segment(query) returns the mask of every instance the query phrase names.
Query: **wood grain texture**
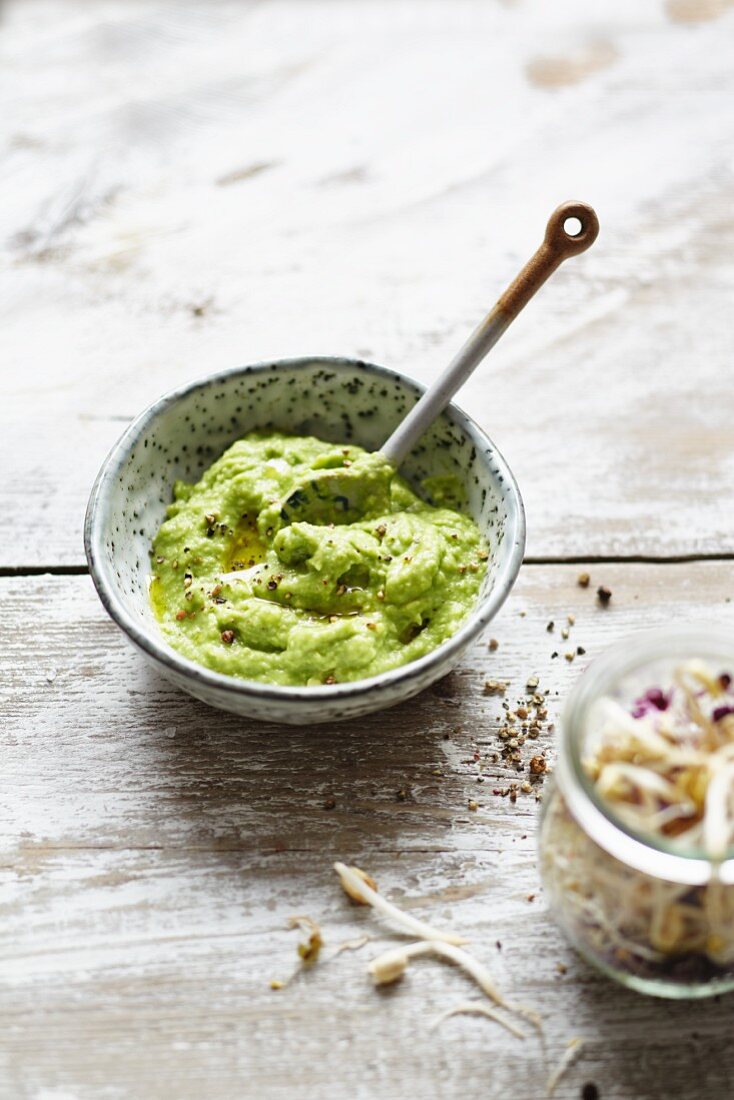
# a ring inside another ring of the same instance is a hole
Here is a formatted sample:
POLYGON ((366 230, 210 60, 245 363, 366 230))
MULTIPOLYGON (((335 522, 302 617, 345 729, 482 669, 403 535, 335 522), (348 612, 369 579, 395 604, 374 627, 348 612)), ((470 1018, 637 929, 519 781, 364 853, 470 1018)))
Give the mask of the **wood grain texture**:
POLYGON ((592 252, 565 266, 466 388, 461 400, 496 440, 518 476, 528 507, 530 556, 712 554, 732 549, 733 397, 729 382, 734 236, 730 214, 733 186, 734 12, 729 4, 596 0, 506 2, 399 0, 145 3, 141 0, 7 0, 0 25, 0 301, 0 506, 15 522, 0 542, 0 566, 80 564, 82 512, 96 469, 126 422, 163 391, 209 371, 265 357, 319 353, 354 354, 432 380, 540 240, 549 210, 567 196, 588 199, 599 209, 603 232, 592 252))
MULTIPOLYGON (((0 1095, 21 1098, 273 1097, 278 1098, 464 1097, 470 1095, 537 1100, 569 1037, 585 1037, 585 1053, 557 1090, 560 1100, 576 1100, 585 1081, 594 1080, 605 1100, 663 1100, 673 1079, 682 1100, 697 1099, 705 1071, 708 1097, 724 1097, 734 1068, 727 1018, 717 1003, 691 1007, 654 1002, 613 987, 579 962, 545 913, 534 857, 535 797, 521 794, 515 804, 493 793, 516 776, 494 760, 501 701, 481 692, 486 676, 509 680, 508 699, 522 693, 529 674, 539 675, 553 716, 584 663, 627 632, 678 617, 734 625, 734 581, 726 562, 691 565, 591 566, 592 588, 576 586, 577 567, 527 567, 491 631, 501 644, 494 654, 478 642, 456 672, 411 703, 357 722, 304 730, 249 724, 180 695, 146 667, 102 613, 87 577, 21 577, 0 579, 1 714, 0 867, 3 900, 0 927, 0 1095), (542 1011, 546 1029, 545 1050, 534 1037, 521 1044, 485 1020, 456 1018, 432 1033, 428 1026, 440 1012, 474 994, 462 975, 437 962, 419 961, 401 985, 381 995, 368 987, 366 961, 397 937, 343 897, 330 868, 334 859, 359 862, 377 876, 383 891, 424 918, 465 931, 507 994, 542 1011), (323 961, 279 992, 270 991, 269 980, 289 978, 297 963, 297 934, 286 930, 287 916, 306 912, 321 922, 327 941, 323 961), (360 951, 328 959, 337 944, 365 933, 377 937, 360 951), (598 608, 592 587, 602 582, 614 591, 609 609, 598 608), (587 653, 570 664, 550 653, 581 644, 587 653), (557 634, 568 612, 577 617, 567 644, 557 634)), ((553 754, 552 734, 530 744, 553 754)))
MULTIPOLYGON (((531 558, 720 556, 734 553, 731 352, 734 12, 728 0, 555 0, 160 0, 6 0, 0 11, 0 569, 80 567, 83 508, 98 465, 130 419, 162 392, 207 372, 263 358, 314 353, 359 355, 431 381, 540 241, 549 211, 564 198, 587 199, 599 209, 603 233, 590 253, 565 265, 468 385, 460 401, 491 434, 515 470, 527 503, 531 558)), ((555 1094, 573 1100, 591 1080, 604 1100, 663 1100, 672 1090, 684 1100, 729 1098, 734 1067, 725 1002, 690 1006, 651 1001, 611 986, 575 958, 547 915, 536 871, 534 794, 496 795, 520 775, 496 756, 500 701, 481 692, 486 676, 510 680, 510 700, 537 673, 553 718, 583 665, 624 634, 676 618, 734 625, 732 563, 714 561, 683 564, 591 564, 592 587, 576 586, 577 566, 527 566, 492 631, 501 644, 494 654, 479 642, 453 674, 408 704, 354 723, 298 730, 245 723, 178 694, 144 665, 104 615, 86 576, 0 576, 0 1097, 12 1100, 294 1100, 461 1100, 473 1096, 538 1100, 570 1037, 583 1036, 586 1048, 555 1094), (541 1010, 546 1040, 515 1041, 487 1020, 455 1018, 430 1031, 436 1015, 474 994, 461 973, 422 959, 398 987, 377 994, 365 976, 366 961, 398 937, 342 896, 330 867, 335 858, 365 865, 386 893, 422 917, 464 931, 507 995, 541 1010), (276 993, 268 985, 295 972, 297 935, 285 926, 294 911, 319 919, 327 942, 321 962, 276 993), (375 940, 332 959, 336 945, 366 933, 375 940), (609 610, 595 604, 598 583, 614 590, 609 610), (557 634, 568 612, 577 618, 567 643, 557 634), (568 664, 562 653, 579 645, 587 651, 568 664)), ((528 750, 555 751, 549 731, 528 750)))

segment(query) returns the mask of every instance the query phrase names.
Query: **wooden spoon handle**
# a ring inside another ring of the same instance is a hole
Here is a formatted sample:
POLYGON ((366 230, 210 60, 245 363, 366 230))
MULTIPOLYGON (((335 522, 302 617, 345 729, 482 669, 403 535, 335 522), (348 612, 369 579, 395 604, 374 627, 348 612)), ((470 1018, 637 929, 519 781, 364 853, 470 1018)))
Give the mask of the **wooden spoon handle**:
POLYGON ((497 306, 510 321, 514 319, 543 284, 563 261, 588 249, 596 240, 599 230, 598 218, 592 207, 585 203, 569 201, 560 205, 552 214, 547 224, 544 240, 536 252, 498 300, 497 306), (567 223, 574 218, 580 226, 577 232, 568 232, 567 223))
POLYGON ((454 395, 536 292, 564 260, 585 251, 596 239, 599 229, 598 219, 592 207, 580 202, 566 202, 555 210, 548 221, 544 241, 460 350, 440 377, 423 395, 381 448, 382 455, 397 468, 424 432, 440 414, 454 395), (567 223, 574 218, 580 224, 577 232, 567 223))

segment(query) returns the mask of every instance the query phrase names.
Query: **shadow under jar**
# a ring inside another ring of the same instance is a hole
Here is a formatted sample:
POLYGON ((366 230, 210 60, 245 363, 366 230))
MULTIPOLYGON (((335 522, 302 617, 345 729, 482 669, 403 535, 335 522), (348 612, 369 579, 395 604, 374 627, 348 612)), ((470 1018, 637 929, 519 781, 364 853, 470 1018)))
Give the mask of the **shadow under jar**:
POLYGON ((640 992, 668 998, 701 998, 734 989, 734 861, 730 823, 734 813, 734 635, 712 630, 677 629, 640 635, 609 650, 578 680, 563 714, 557 767, 545 801, 539 829, 539 860, 544 887, 553 916, 579 954, 607 975, 640 992), (670 757, 664 760, 664 739, 670 741, 670 757))

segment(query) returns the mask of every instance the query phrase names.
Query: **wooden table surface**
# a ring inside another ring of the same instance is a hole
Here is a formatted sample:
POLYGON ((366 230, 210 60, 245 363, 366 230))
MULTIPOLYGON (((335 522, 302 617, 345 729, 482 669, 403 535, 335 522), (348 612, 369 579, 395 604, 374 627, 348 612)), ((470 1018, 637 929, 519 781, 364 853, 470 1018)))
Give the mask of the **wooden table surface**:
MULTIPOLYGON (((609 643, 646 626, 688 619, 734 625, 732 298, 734 290, 734 7, 729 0, 297 0, 163 2, 140 0, 7 0, 0 11, 0 501, 4 518, 0 540, 0 890, 0 1096, 33 1100, 148 1098, 538 1098, 572 1037, 585 1040, 556 1097, 649 1098, 730 1097, 734 1066, 729 1000, 694 1006, 653 1001, 611 986, 573 955, 546 913, 535 860, 536 799, 495 794, 517 776, 496 755, 501 700, 482 694, 485 677, 507 679, 516 695, 532 673, 548 688, 552 719, 582 668, 609 643), (178 694, 141 662, 103 612, 85 570, 80 525, 94 473, 127 421, 165 390, 212 370, 264 358, 313 353, 361 355, 430 381, 536 244, 550 208, 569 196, 593 202, 603 225, 597 246, 558 274, 468 385, 460 401, 491 434, 515 471, 528 506, 528 556, 515 590, 490 630, 500 648, 479 641, 452 675, 410 703, 355 723, 300 730, 242 722, 178 694), (460 971, 425 959, 384 995, 370 988, 365 964, 398 936, 342 896, 330 865, 339 858, 374 873, 382 891, 419 916, 464 931, 507 995, 539 1008, 546 1038, 517 1041, 488 1020, 456 1017, 431 1030, 437 1015, 475 993, 460 971), (291 913, 307 913, 322 925, 326 946, 317 965, 274 992, 298 967, 291 913), (369 934, 366 946, 332 957, 339 943, 369 934), (614 591, 606 611, 594 599, 598 583, 614 591), (568 613, 577 618, 567 643, 557 633, 568 613), (582 567, 592 574, 588 590, 575 583, 582 567)), ((553 758, 552 733, 536 743, 553 758)))

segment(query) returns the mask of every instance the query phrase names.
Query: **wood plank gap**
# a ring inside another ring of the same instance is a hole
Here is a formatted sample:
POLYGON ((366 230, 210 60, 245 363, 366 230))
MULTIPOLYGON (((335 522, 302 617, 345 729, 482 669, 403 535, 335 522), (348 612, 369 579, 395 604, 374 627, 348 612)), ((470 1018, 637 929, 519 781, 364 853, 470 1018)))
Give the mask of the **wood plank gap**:
MULTIPOLYGON (((661 555, 584 555, 558 556, 528 556, 523 559, 523 566, 543 566, 641 564, 675 564, 705 562, 719 562, 734 561, 734 551, 719 552, 661 555)), ((85 576, 89 574, 88 566, 81 564, 54 565, 35 565, 0 566, 0 578, 49 575, 56 576, 85 576)))
POLYGON ((32 565, 4 566, 0 567, 0 578, 49 575, 62 576, 81 576, 88 575, 89 571, 86 564, 72 565, 32 565))
POLYGON ((657 564, 661 565, 706 562, 724 562, 734 560, 734 551, 706 552, 685 554, 655 555, 583 555, 561 556, 528 556, 523 559, 523 566, 541 566, 603 564, 657 564))

